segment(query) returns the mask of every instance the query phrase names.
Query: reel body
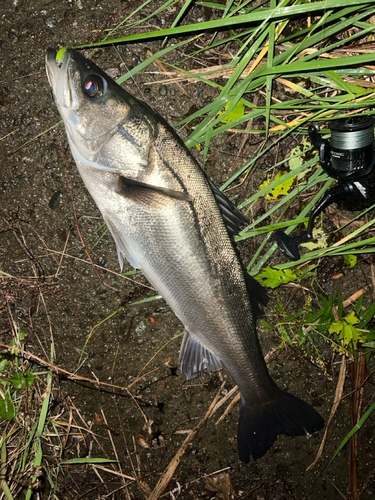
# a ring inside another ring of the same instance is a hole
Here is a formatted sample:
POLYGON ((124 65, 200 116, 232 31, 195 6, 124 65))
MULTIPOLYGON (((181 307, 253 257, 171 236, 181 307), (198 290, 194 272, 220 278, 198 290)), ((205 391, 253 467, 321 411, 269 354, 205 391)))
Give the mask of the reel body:
POLYGON ((375 203, 375 154, 374 131, 375 119, 371 117, 355 117, 333 121, 330 125, 331 135, 331 142, 321 136, 317 125, 310 126, 308 132, 314 146, 319 152, 319 158, 321 166, 328 175, 338 181, 333 187, 328 190, 312 211, 309 219, 307 231, 299 236, 292 237, 279 230, 276 234, 278 246, 289 260, 299 260, 300 256, 298 249, 299 245, 313 239, 312 233, 315 219, 325 208, 335 202, 342 201, 345 207, 350 211, 361 210, 375 203))

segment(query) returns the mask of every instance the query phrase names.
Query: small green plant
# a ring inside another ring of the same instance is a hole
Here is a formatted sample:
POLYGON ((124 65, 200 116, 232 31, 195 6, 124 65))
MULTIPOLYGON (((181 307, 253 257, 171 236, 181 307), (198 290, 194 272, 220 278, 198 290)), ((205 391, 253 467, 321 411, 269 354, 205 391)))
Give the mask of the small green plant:
POLYGON ((349 346, 351 343, 356 351, 358 342, 363 343, 367 341, 367 337, 365 335, 366 331, 358 329, 354 325, 360 323, 360 321, 353 310, 350 314, 346 315, 343 319, 333 322, 329 329, 330 334, 336 333, 343 342, 344 347, 349 346))
POLYGON ((272 288, 276 288, 283 284, 286 284, 290 282, 295 282, 299 283, 303 280, 311 277, 315 277, 316 273, 317 265, 313 264, 301 269, 297 269, 299 268, 280 270, 282 269, 276 269, 269 267, 264 268, 256 277, 258 281, 268 287, 272 288))
MULTIPOLYGON (((328 298, 321 297, 321 308, 313 310, 311 295, 305 294, 305 304, 302 310, 289 314, 286 310, 284 304, 280 302, 276 304, 277 315, 280 319, 273 326, 261 319, 261 324, 268 329, 276 331, 281 339, 279 350, 287 345, 294 348, 301 355, 306 356, 313 362, 321 367, 327 375, 326 364, 321 349, 321 340, 330 344, 332 349, 341 353, 345 353, 352 358, 359 349, 366 350, 370 355, 375 346, 375 329, 366 328, 375 313, 375 302, 367 308, 363 308, 364 295, 362 294, 355 305, 354 310, 345 315, 342 297, 338 291, 328 298)), ((281 284, 301 280, 301 274, 288 269, 280 272, 267 267, 257 278, 269 286, 275 288, 281 284)), ((308 271, 313 275, 313 270, 308 271)))
MULTIPOLYGON (((0 353, 0 417, 9 421, 13 419, 16 415, 16 407, 15 402, 23 391, 27 391, 29 387, 31 387, 35 379, 35 375, 32 371, 28 371, 20 366, 18 357, 13 350, 9 350, 9 352, 0 353)), ((10 344, 13 347, 18 347, 25 338, 26 334, 20 331, 17 336, 17 340, 12 340, 10 344)))

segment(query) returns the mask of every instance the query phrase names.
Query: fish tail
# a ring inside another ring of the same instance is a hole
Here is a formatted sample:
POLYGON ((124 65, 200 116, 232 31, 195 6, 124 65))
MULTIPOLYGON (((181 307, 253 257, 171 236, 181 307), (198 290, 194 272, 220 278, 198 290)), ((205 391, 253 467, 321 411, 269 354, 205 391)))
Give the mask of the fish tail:
POLYGON ((324 421, 320 414, 311 406, 302 400, 280 389, 276 392, 276 397, 264 404, 254 405, 247 405, 245 400, 242 399, 240 411, 240 415, 237 440, 239 457, 243 462, 248 463, 251 456, 256 460, 264 455, 272 446, 279 434, 285 434, 291 437, 305 435, 306 431, 310 434, 320 429, 324 426, 324 421))

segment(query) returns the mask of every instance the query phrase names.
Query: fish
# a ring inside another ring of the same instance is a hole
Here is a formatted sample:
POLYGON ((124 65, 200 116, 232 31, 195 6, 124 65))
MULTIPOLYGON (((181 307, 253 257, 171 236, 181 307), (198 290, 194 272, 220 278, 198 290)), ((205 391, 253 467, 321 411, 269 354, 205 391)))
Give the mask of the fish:
POLYGON ((237 441, 239 458, 246 463, 260 458, 271 448, 278 435, 299 436, 312 433, 324 427, 324 420, 312 406, 293 395, 280 389, 271 377, 264 359, 257 333, 257 319, 268 302, 268 294, 263 286, 248 274, 239 256, 233 238, 247 222, 246 218, 214 184, 202 169, 170 125, 148 105, 128 93, 95 64, 73 49, 57 52, 52 48, 46 50, 46 71, 58 109, 63 120, 71 151, 82 179, 100 211, 116 244, 121 270, 125 259, 135 268, 140 270, 165 300, 185 327, 179 357, 180 368, 189 381, 203 372, 219 371, 225 366, 238 386, 241 396, 237 441))

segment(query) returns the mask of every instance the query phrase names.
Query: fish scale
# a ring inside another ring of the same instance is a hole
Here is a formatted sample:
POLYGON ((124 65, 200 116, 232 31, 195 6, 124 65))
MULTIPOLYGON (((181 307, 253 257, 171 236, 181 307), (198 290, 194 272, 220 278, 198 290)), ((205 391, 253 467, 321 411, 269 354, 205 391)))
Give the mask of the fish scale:
POLYGON ((322 417, 307 403, 281 390, 269 375, 256 332, 256 319, 260 310, 259 304, 266 305, 268 299, 264 288, 246 273, 231 238, 247 220, 212 183, 166 121, 149 107, 126 92, 97 66, 72 49, 68 49, 57 62, 55 50, 49 48, 46 55, 47 73, 59 111, 63 119, 72 153, 83 181, 102 214, 116 243, 121 268, 125 257, 135 268, 141 269, 145 276, 164 298, 186 329, 180 352, 181 368, 189 380, 203 371, 218 371, 224 364, 242 392, 238 435, 239 458, 245 462, 263 456, 280 434, 295 436, 318 430, 325 424, 322 417))

